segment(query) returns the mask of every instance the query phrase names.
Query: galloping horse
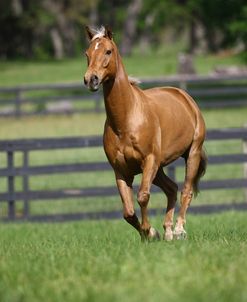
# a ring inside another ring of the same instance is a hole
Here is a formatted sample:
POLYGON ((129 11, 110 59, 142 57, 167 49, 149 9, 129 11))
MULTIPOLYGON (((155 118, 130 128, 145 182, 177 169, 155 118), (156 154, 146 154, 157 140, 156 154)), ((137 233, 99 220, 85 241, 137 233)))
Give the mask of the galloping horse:
POLYGON ((86 52, 88 66, 84 79, 85 84, 92 91, 97 91, 100 85, 103 84, 103 89, 106 114, 106 119, 104 131, 104 149, 107 157, 115 173, 116 181, 123 205, 123 218, 138 231, 142 240, 161 239, 158 231, 151 227, 148 217, 147 208, 150 196, 150 188, 152 184, 160 187, 167 197, 167 209, 163 224, 165 240, 182 239, 186 237, 186 232, 184 228, 186 211, 192 199, 193 193, 197 195, 199 178, 205 173, 207 160, 206 156, 202 148, 205 136, 205 123, 197 105, 191 97, 183 90, 171 87, 154 88, 143 90, 132 80, 128 78, 119 53, 112 37, 112 33, 110 29, 103 27, 97 30, 86 27, 87 34, 90 41, 90 45, 86 52), (186 167, 185 181, 181 195, 181 208, 173 231, 173 219, 178 187, 163 171, 163 167, 180 157, 184 157, 186 167), (142 172, 142 179, 137 198, 141 211, 141 224, 135 213, 132 186, 134 176, 142 172))

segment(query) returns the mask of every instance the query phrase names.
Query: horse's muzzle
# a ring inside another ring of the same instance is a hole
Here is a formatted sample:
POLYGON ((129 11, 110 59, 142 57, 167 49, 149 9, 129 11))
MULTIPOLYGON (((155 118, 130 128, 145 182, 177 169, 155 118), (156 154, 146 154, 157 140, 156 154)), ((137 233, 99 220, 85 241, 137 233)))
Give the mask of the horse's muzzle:
POLYGON ((92 91, 97 91, 99 89, 100 81, 98 77, 98 76, 93 74, 88 80, 85 75, 84 80, 84 82, 87 87, 92 91))

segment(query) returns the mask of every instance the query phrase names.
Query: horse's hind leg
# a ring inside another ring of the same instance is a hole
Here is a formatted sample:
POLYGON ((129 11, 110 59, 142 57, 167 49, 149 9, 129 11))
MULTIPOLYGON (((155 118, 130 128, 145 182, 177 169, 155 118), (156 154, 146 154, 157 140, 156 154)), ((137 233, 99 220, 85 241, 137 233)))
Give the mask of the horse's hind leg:
POLYGON ((164 239, 168 241, 172 240, 173 238, 173 229, 172 231, 173 223, 174 211, 177 198, 177 194, 178 188, 177 184, 172 181, 168 176, 166 176, 162 168, 159 168, 159 169, 155 178, 153 182, 156 186, 160 187, 162 191, 166 194, 167 198, 167 207, 163 225, 165 231, 164 235, 164 239))
POLYGON ((188 157, 186 161, 186 171, 185 180, 182 192, 181 193, 181 197, 180 201, 181 205, 178 217, 176 223, 174 231, 174 237, 177 239, 185 239, 186 237, 186 231, 184 230, 184 226, 186 222, 185 215, 186 217, 186 212, 191 202, 193 195, 193 189, 195 182, 198 177, 199 165, 200 165, 201 157, 201 145, 199 146, 194 143, 194 145, 192 144, 188 157))

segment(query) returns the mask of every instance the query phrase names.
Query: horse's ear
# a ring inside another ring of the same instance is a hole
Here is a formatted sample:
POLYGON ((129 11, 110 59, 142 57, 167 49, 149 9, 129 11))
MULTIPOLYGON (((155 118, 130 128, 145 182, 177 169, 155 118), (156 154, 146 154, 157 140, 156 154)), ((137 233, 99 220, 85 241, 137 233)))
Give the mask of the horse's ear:
POLYGON ((113 34, 111 28, 108 26, 106 26, 105 29, 105 37, 108 37, 111 41, 113 37, 113 34))
POLYGON ((86 33, 89 40, 90 41, 91 41, 94 35, 91 30, 89 26, 85 26, 86 33))

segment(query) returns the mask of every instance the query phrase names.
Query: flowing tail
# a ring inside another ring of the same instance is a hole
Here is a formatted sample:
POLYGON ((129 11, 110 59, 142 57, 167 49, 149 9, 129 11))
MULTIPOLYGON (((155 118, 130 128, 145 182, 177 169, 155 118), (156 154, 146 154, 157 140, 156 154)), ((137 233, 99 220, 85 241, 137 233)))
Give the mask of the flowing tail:
POLYGON ((201 154, 200 161, 197 173, 193 183, 193 190, 196 197, 199 192, 199 188, 198 187, 200 178, 205 174, 207 166, 207 156, 204 150, 202 148, 201 154))

